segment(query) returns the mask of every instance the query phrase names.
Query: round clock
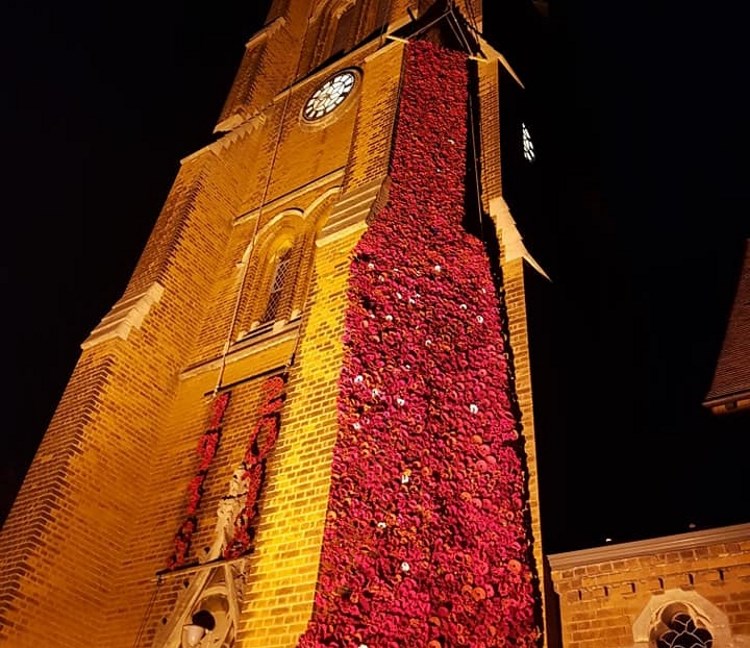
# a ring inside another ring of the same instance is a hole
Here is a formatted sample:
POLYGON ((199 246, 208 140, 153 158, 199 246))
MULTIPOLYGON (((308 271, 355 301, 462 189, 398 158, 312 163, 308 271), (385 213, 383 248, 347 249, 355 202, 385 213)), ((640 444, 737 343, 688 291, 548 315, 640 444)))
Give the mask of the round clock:
POLYGON ((312 94, 305 104, 303 111, 303 118, 308 121, 316 121, 329 114, 341 104, 352 91, 356 82, 356 76, 354 72, 346 69, 330 78, 312 94))

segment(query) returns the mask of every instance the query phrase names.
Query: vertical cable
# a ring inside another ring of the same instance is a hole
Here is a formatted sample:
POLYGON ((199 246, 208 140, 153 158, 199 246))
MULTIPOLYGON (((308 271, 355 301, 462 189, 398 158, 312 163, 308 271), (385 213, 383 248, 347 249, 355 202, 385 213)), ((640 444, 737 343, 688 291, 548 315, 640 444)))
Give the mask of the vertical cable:
POLYGON ((479 28, 478 19, 477 19, 473 4, 473 0, 466 0, 466 6, 469 19, 475 32, 481 33, 479 28))
MULTIPOLYGON (((239 287, 226 340, 222 352, 219 373, 213 392, 215 396, 221 388, 226 368, 227 355, 233 339, 242 298, 245 290, 248 273, 262 217, 278 155, 281 139, 292 94, 292 87, 287 87, 286 96, 282 109, 271 161, 265 181, 259 209, 247 254, 247 260, 243 265, 239 283, 239 287)), ((294 74, 292 78, 293 82, 298 78, 301 69, 304 46, 307 40, 314 3, 310 2, 306 21, 305 32, 302 38, 294 74)))
POLYGON ((148 603, 134 641, 133 648, 137 648, 145 630, 146 625, 154 606, 157 595, 162 582, 162 577, 159 575, 151 597, 148 603))

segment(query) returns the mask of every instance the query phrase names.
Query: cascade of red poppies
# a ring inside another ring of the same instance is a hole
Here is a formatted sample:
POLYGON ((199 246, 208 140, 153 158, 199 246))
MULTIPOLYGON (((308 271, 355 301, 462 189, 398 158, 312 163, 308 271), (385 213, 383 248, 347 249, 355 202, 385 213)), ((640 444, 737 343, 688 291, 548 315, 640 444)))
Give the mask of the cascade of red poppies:
POLYGON ((185 518, 177 532, 174 539, 174 551, 168 560, 168 570, 176 569, 185 566, 192 542, 192 537, 198 526, 198 512, 204 492, 204 484, 207 478, 209 468, 217 451, 221 437, 223 418, 231 396, 231 392, 224 392, 214 399, 211 406, 211 415, 209 427, 200 438, 197 449, 200 460, 197 473, 191 480, 188 486, 188 503, 185 518))
POLYGON ((286 386, 288 375, 284 373, 273 377, 266 381, 263 388, 264 396, 264 403, 260 411, 260 416, 249 437, 246 451, 241 466, 243 470, 242 481, 246 491, 244 504, 234 519, 233 535, 224 548, 223 555, 225 559, 232 559, 251 552, 254 548, 255 526, 259 512, 258 507, 265 483, 266 465, 268 457, 273 450, 279 435, 281 423, 281 411, 286 399, 286 386))
POLYGON ((484 244, 463 229, 467 140, 468 71, 465 55, 424 41, 408 44, 391 171, 390 199, 358 242, 351 268, 345 335, 345 356, 339 386, 339 432, 334 451, 330 495, 313 616, 298 646, 350 648, 536 646, 539 637, 525 498, 525 476, 499 305, 484 244))

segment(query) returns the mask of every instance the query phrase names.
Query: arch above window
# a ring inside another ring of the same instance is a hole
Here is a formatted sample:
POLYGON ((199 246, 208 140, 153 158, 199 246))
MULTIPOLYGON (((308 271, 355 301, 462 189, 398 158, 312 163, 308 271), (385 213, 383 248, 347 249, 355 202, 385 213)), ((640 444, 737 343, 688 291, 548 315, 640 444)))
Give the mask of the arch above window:
POLYGON ((310 21, 317 24, 317 29, 311 30, 317 43, 311 67, 315 67, 333 55, 346 51, 355 44, 359 30, 359 24, 364 4, 364 0, 334 0, 323 4, 310 21))
POLYGON ((331 56, 344 51, 350 46, 356 36, 357 26, 357 5, 352 3, 344 10, 340 13, 336 19, 336 23, 328 50, 327 55, 331 56))
POLYGON ((323 19, 329 18, 337 18, 350 7, 357 4, 358 0, 322 0, 317 6, 310 17, 310 22, 316 22, 323 19))
POLYGON ((659 620, 652 628, 651 633, 650 644, 656 648, 713 648, 713 635, 707 626, 710 622, 699 613, 686 604, 681 602, 670 604, 662 610, 659 620))
POLYGON ((287 206, 279 211, 263 225, 248 245, 238 265, 243 275, 236 285, 238 303, 235 324, 234 342, 243 342, 251 337, 260 336, 270 332, 276 333, 298 325, 303 310, 314 271, 314 260, 318 235, 341 189, 337 182, 344 172, 336 172, 304 208, 287 206))
POLYGON ((298 210, 290 210, 273 219, 261 233, 256 244, 247 250, 245 262, 249 264, 240 299, 236 341, 241 340, 253 333, 272 328, 278 323, 296 319, 301 311, 309 275, 307 271, 312 253, 312 246, 305 222, 298 210))
POLYGON ((731 632, 727 615, 719 608, 693 590, 673 589, 652 597, 633 624, 634 647, 642 648, 681 648, 683 642, 689 639, 699 648, 728 648, 733 645, 731 632))

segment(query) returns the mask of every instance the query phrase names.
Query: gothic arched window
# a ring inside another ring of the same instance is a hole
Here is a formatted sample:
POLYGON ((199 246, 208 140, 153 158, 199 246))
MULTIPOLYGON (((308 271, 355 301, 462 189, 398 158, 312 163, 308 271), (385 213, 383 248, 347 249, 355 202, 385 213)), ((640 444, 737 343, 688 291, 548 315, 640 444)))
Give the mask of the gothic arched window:
POLYGON ((317 28, 310 30, 308 37, 310 50, 314 52, 309 63, 309 68, 314 68, 322 63, 332 56, 346 51, 354 45, 358 36, 360 18, 363 4, 361 0, 331 0, 312 16, 312 21, 317 24, 317 28))
POLYGON ((387 23, 390 4, 382 0, 344 0, 331 3, 329 14, 322 24, 322 28, 328 32, 324 39, 327 43, 321 61, 327 58, 350 50, 362 41, 377 33, 381 33, 387 23))
POLYGON ((237 307, 237 342, 272 330, 277 331, 284 326, 298 324, 306 297, 314 255, 314 233, 301 215, 301 210, 289 209, 286 213, 278 215, 268 227, 258 235, 257 243, 248 247, 243 258, 243 264, 247 263, 247 270, 240 284, 242 290, 237 307))
POLYGON ((269 291, 265 307, 262 315, 260 318, 260 324, 263 324, 274 321, 283 315, 283 308, 289 296, 290 290, 294 280, 293 263, 294 251, 294 247, 288 247, 277 255, 275 260, 275 264, 269 285, 269 291))
POLYGON ((661 620, 654 629, 652 636, 654 648, 713 648, 713 636, 703 621, 692 614, 690 609, 684 604, 677 603, 667 607, 661 615, 661 620))

